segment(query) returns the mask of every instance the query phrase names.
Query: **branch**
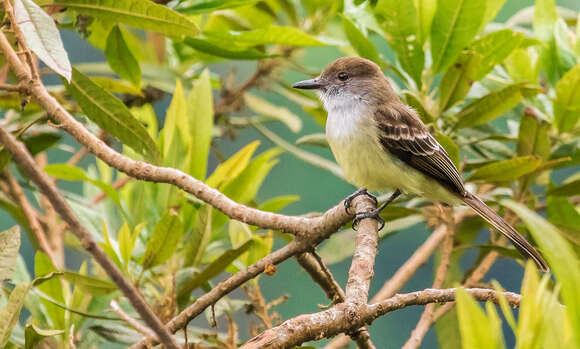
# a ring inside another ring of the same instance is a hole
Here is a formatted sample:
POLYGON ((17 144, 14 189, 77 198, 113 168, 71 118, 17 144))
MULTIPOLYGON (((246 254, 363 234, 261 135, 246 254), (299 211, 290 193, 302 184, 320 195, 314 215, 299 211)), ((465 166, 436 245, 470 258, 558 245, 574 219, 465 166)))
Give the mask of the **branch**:
MULTIPOLYGON (((80 222, 54 184, 50 177, 39 168, 25 146, 0 126, 0 141, 26 175, 37 185, 40 190, 50 201, 56 210, 79 239, 84 247, 102 267, 132 304, 135 309, 159 337, 167 348, 179 348, 177 342, 152 311, 141 295, 126 278, 92 238, 90 233, 80 222)), ((0 31, 0 45, 7 43, 3 34, 0 31)))
MULTIPOLYGON (((264 332, 244 344, 240 349, 291 348, 307 341, 314 340, 319 340, 325 337, 331 337, 339 333, 346 332, 370 323, 377 318, 390 312, 414 305, 423 305, 433 303, 444 303, 454 301, 456 289, 430 289, 404 294, 399 294, 379 303, 368 305, 363 305, 354 308, 345 303, 339 304, 330 309, 317 313, 300 315, 286 321, 280 325, 264 332)), ((489 289, 474 288, 465 290, 478 301, 490 301, 499 304, 499 293, 505 297, 511 306, 520 306, 521 295, 510 292, 499 292, 489 289)))
POLYGON ((139 322, 139 321, 132 317, 123 310, 115 300, 112 300, 109 305, 113 311, 119 315, 119 317, 132 327, 138 332, 147 338, 156 338, 156 335, 148 328, 139 322))

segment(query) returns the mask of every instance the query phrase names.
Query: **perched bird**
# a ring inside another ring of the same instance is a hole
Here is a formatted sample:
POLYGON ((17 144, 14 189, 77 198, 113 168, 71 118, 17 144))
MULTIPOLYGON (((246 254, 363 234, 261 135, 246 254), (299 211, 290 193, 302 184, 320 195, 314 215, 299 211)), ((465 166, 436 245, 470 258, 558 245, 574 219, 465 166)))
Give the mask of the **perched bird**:
POLYGON ((370 217, 380 220, 379 214, 383 208, 403 192, 418 195, 434 201, 454 205, 466 204, 510 240, 522 255, 533 260, 541 271, 548 271, 549 267, 540 254, 526 239, 475 195, 467 191, 462 178, 445 150, 431 134, 413 109, 399 99, 378 65, 366 59, 350 57, 343 57, 334 61, 316 78, 294 83, 293 88, 316 90, 328 114, 326 125, 326 136, 331 149, 347 180, 361 189, 345 199, 345 206, 357 195, 365 193, 367 189, 373 191, 394 190, 393 196, 373 212, 359 215, 354 220, 370 217))

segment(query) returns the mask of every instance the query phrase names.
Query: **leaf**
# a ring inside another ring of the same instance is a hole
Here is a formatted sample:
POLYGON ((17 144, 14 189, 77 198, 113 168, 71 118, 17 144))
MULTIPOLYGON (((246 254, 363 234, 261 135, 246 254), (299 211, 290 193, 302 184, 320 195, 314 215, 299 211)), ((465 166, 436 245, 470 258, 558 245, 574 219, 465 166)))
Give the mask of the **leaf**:
POLYGON ((142 265, 145 270, 155 266, 163 263, 176 252, 176 249, 183 233, 183 227, 181 219, 175 211, 169 209, 157 223, 151 236, 147 242, 143 259, 142 265))
POLYGON ((484 28, 486 24, 493 20, 497 15, 503 6, 505 4, 506 0, 487 0, 486 3, 486 9, 484 19, 482 23, 482 29, 484 28))
POLYGON ((286 195, 284 196, 279 196, 268 200, 259 205, 258 208, 259 210, 271 212, 278 212, 285 208, 288 205, 299 200, 301 198, 296 195, 286 195))
POLYGON ((137 238, 144 226, 144 224, 140 224, 135 227, 133 233, 132 233, 127 223, 125 222, 119 231, 118 236, 118 241, 120 254, 127 266, 131 259, 132 254, 137 238))
POLYGON ((71 78, 71 65, 67 53, 64 48, 58 29, 55 24, 54 20, 46 13, 32 0, 14 0, 14 13, 16 22, 21 30, 27 45, 37 56, 43 62, 50 68, 70 82, 71 78))
POLYGON ((569 229, 575 231, 580 231, 580 214, 574 205, 568 201, 568 197, 562 197, 550 195, 547 199, 547 208, 546 212, 550 222, 560 227, 564 230, 569 229))
POLYGON ((185 146, 188 146, 191 142, 191 132, 189 132, 189 122, 188 118, 187 105, 183 91, 182 83, 180 79, 176 79, 175 89, 168 109, 167 110, 162 131, 161 132, 160 147, 162 150, 165 164, 166 163, 170 166, 178 166, 180 165, 168 160, 169 159, 175 159, 178 157, 174 154, 170 154, 171 151, 184 151, 175 146, 176 142, 173 137, 176 137, 176 132, 179 132, 185 146))
POLYGON ((247 167, 252 156, 259 145, 259 141, 253 141, 241 149, 217 167, 207 180, 206 184, 211 187, 216 188, 224 182, 235 178, 247 167))
POLYGON ((493 321, 486 316, 484 312, 473 298, 462 288, 457 288, 456 295, 458 317, 463 347, 473 349, 504 348, 503 339, 501 329, 497 322, 493 321))
POLYGON ((536 83, 538 82, 539 70, 538 58, 535 50, 531 50, 520 48, 521 49, 516 49, 505 59, 504 64, 509 75, 514 82, 523 82, 536 83))
POLYGON ((421 44, 424 44, 429 37, 430 32, 433 19, 436 11, 437 5, 437 1, 429 0, 413 0, 414 6, 416 10, 417 16, 417 21, 419 28, 418 32, 419 36, 419 40, 421 44))
POLYGON ((380 65, 384 64, 383 63, 378 50, 372 41, 347 17, 341 15, 343 27, 345 34, 351 45, 355 50, 359 56, 370 60, 380 65))
POLYGON ((48 174, 56 178, 64 180, 73 181, 82 181, 90 183, 98 187, 120 207, 120 200, 118 192, 110 185, 98 180, 94 180, 86 175, 83 170, 77 167, 66 164, 50 164, 44 167, 44 171, 48 174))
POLYGON ((186 45, 200 52, 214 56, 224 58, 235 60, 257 60, 276 57, 276 55, 269 55, 253 48, 245 49, 236 49, 229 47, 220 46, 207 40, 188 37, 182 42, 186 45))
POLYGON ((537 155, 546 161, 550 155, 550 141, 548 136, 549 124, 535 118, 526 114, 524 114, 521 119, 518 137, 517 149, 517 153, 522 156, 527 155, 537 155))
POLYGON ((66 331, 62 330, 49 330, 41 329, 37 327, 33 324, 27 324, 25 328, 25 349, 31 349, 36 348, 39 343, 46 337, 51 337, 63 334, 66 331))
POLYGON ((122 32, 118 26, 114 26, 107 38, 107 42, 105 50, 105 54, 107 61, 113 70, 122 78, 131 82, 135 86, 140 86, 141 80, 141 70, 139 66, 139 63, 130 49, 126 42, 122 32))
POLYGON ((11 279, 15 269, 21 241, 20 233, 20 227, 16 225, 4 231, 0 232, 0 282, 4 280, 11 279))
POLYGON ((575 127, 580 117, 580 64, 578 64, 564 75, 558 82, 556 86, 556 98, 554 101, 554 115, 556 123, 560 132, 566 132, 575 127))
POLYGON ((186 259, 184 263, 185 266, 198 266, 204 254, 211 237, 212 229, 213 208, 209 205, 205 205, 197 211, 196 222, 187 242, 186 249, 186 259))
POLYGON ((73 68, 72 78, 71 83, 66 85, 68 90, 79 104, 83 111, 90 120, 94 122, 107 132, 116 137, 122 142, 154 163, 158 163, 159 155, 155 141, 150 137, 142 123, 137 120, 120 100, 110 93, 106 91, 92 81, 77 70, 73 68))
POLYGON ((267 44, 274 44, 296 46, 324 46, 326 44, 295 27, 270 25, 266 27, 247 31, 239 31, 219 32, 215 31, 209 32, 204 32, 205 36, 225 42, 231 42, 240 45, 248 45, 253 46, 267 44))
POLYGON ((579 195, 580 193, 580 179, 573 181, 569 182, 557 187, 549 189, 546 193, 547 195, 554 196, 564 196, 568 197, 570 196, 579 195))
POLYGON ((329 148, 329 146, 325 133, 316 133, 314 134, 306 135, 301 137, 296 140, 296 145, 300 145, 317 146, 323 148, 329 148))
POLYGON ((561 296, 566 307, 566 314, 568 318, 575 341, 576 347, 580 346, 580 318, 576 315, 580 314, 580 300, 577 295, 580 294, 580 269, 576 267, 580 261, 571 247, 562 236, 558 229, 536 213, 531 211, 526 207, 520 204, 510 200, 502 200, 501 204, 509 208, 517 214, 524 222, 541 250, 553 272, 557 280, 561 285, 561 296))
POLYGON ((540 43, 525 37, 522 33, 516 32, 510 29, 505 29, 490 33, 480 38, 472 43, 467 50, 463 51, 452 66, 447 70, 440 85, 440 105, 442 110, 446 110, 457 102, 462 100, 466 96, 474 82, 479 80, 486 76, 496 65, 501 63, 516 49, 540 43))
POLYGON ((213 106, 213 98, 211 86, 209 70, 205 69, 200 76, 194 83, 194 86, 187 98, 187 108, 189 119, 189 130, 191 131, 190 158, 190 165, 191 167, 190 174, 196 178, 202 180, 206 177, 208 156, 213 132, 214 113, 213 106))
POLYGON ((421 84, 421 76, 424 65, 424 54, 420 37, 419 18, 412 0, 380 0, 377 4, 375 10, 377 15, 380 19, 381 26, 386 33, 386 39, 397 54, 397 57, 403 68, 412 78, 419 87, 421 84))
POLYGON ((255 0, 203 0, 195 3, 191 5, 179 8, 178 9, 179 12, 190 14, 199 14, 211 12, 216 11, 214 10, 229 9, 244 6, 252 5, 259 1, 255 0))
MULTIPOLYGON (((33 282, 33 286, 58 302, 65 304, 65 299, 63 289, 63 283, 55 278, 59 273, 52 264, 47 255, 40 251, 37 251, 34 257, 34 271, 35 279, 33 282)), ((45 312, 50 319, 54 328, 65 328, 65 312, 64 310, 48 301, 41 300, 42 304, 45 308, 45 312)))
POLYGON ((4 348, 8 342, 14 326, 17 324, 24 301, 30 287, 29 283, 22 283, 15 286, 15 287, 10 294, 5 307, 0 310, 0 347, 4 348))
POLYGON ((190 294, 194 290, 209 280, 220 274, 222 272, 236 259, 250 248, 255 243, 252 238, 237 248, 227 250, 211 263, 205 267, 202 271, 191 278, 185 280, 184 284, 180 285, 178 298, 182 298, 190 294))
POLYGON ((108 22, 125 23, 139 29, 149 30, 170 36, 177 37, 194 36, 199 33, 199 27, 185 16, 172 10, 165 6, 160 5, 148 0, 54 0, 53 5, 65 7, 84 15, 93 16, 108 22))
POLYGON ((286 108, 276 106, 263 99, 259 97, 249 93, 244 93, 244 100, 247 106, 257 113, 262 115, 271 116, 280 121, 284 123, 292 132, 296 133, 300 131, 302 127, 302 121, 298 116, 291 112, 286 108))
POLYGON ((552 37, 553 27, 557 20, 558 16, 556 9, 555 0, 536 0, 534 8, 533 27, 535 35, 542 41, 550 41, 552 37))
POLYGON ((453 63, 460 52, 473 38, 477 33, 484 19, 482 12, 485 6, 480 2, 465 0, 438 0, 437 8, 431 29, 431 54, 433 63, 431 68, 434 74, 444 71, 453 63))
POLYGON ((109 281, 102 280, 70 271, 64 271, 63 277, 69 282, 78 287, 84 292, 95 295, 105 295, 115 291, 118 289, 116 285, 109 281))
POLYGON ((523 156, 511 159, 494 161, 475 170, 469 178, 468 181, 475 181, 480 180, 488 182, 502 182, 514 180, 531 173, 535 171, 541 163, 541 159, 534 156, 523 156))
POLYGON ((508 111, 512 109, 522 101, 524 95, 534 94, 540 91, 538 88, 524 84, 515 84, 504 87, 500 90, 492 92, 472 102, 466 106, 457 114, 458 122, 456 128, 470 127, 485 124, 499 117, 508 111))

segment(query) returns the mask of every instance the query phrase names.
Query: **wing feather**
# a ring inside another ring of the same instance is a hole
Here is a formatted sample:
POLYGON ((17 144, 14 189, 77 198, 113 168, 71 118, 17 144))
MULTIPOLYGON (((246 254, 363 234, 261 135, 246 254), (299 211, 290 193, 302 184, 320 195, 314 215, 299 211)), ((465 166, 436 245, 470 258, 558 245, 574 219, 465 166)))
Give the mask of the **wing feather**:
POLYGON ((466 190, 459 172, 444 149, 430 133, 413 111, 413 110, 402 104, 400 106, 379 108, 375 114, 375 118, 379 129, 379 139, 384 149, 406 163, 461 195, 466 195, 466 190))

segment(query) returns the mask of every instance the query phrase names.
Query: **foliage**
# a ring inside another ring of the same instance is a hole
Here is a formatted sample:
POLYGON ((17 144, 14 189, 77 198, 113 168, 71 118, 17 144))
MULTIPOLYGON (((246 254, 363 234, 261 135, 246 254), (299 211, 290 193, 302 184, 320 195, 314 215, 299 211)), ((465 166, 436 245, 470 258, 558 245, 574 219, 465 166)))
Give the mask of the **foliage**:
MULTIPOLYGON (((90 129, 131 158, 178 169, 215 188, 237 202, 276 213, 299 198, 293 194, 266 199, 259 193, 264 182, 284 151, 339 178, 343 172, 328 157, 323 131, 326 115, 315 95, 291 89, 286 73, 315 72, 301 55, 312 47, 332 47, 344 55, 360 55, 382 66, 406 103, 413 107, 459 166, 471 188, 526 225, 517 226, 537 244, 552 267, 555 279, 540 277, 528 266, 521 289, 523 298, 517 322, 505 300, 500 300, 500 309, 515 335, 517 348, 580 348, 579 298, 580 196, 580 18, 575 11, 557 8, 553 0, 536 0, 536 12, 524 8, 505 23, 492 23, 506 1, 433 0, 291 1, 185 0, 163 1, 137 0, 13 0, 15 10, 28 46, 48 68, 62 77, 62 83, 50 86, 51 94, 90 129), (58 29, 73 31, 105 55, 106 62, 71 64, 58 29), (241 83, 224 70, 245 70, 256 65, 256 72, 241 83), (243 138, 245 129, 255 129, 276 146, 243 138), (221 144, 239 137, 245 144, 227 156, 221 144), (304 134, 303 125, 316 124, 316 133, 304 134), (165 109, 163 95, 172 95, 165 109), (289 135, 297 138, 294 144, 284 139, 289 135), (276 95, 276 102, 264 95, 276 95)), ((43 110, 33 101, 21 100, 17 92, 1 91, 0 104, 4 122, 40 160, 49 153, 45 172, 60 182, 70 205, 109 257, 142 292, 163 321, 167 321, 199 295, 210 290, 221 276, 242 270, 269 254, 275 243, 284 245, 289 237, 232 220, 214 208, 168 184, 131 180, 93 157, 81 163, 67 163, 61 153, 71 151, 59 131, 47 127, 43 110), (81 192, 69 189, 74 181, 81 192)), ((57 268, 42 251, 13 193, 4 185, 0 187, 0 207, 19 225, 0 233, 0 346, 32 348, 42 342, 67 348, 71 336, 83 347, 131 344, 142 337, 107 311, 111 300, 122 298, 117 288, 94 261, 83 254, 80 268, 57 268), (30 275, 19 251, 21 229, 35 245, 34 276, 30 275)), ((505 348, 499 312, 489 302, 483 311, 465 292, 458 292, 458 310, 437 322, 438 333, 460 333, 463 348, 505 348)), ((475 238, 484 221, 477 219, 458 222, 453 261, 459 263, 446 277, 447 287, 462 281, 490 250, 521 263, 519 255, 493 237, 483 245, 475 238), (463 256, 467 249, 479 253, 472 267, 463 256)), ((384 211, 383 218, 389 222, 380 235, 383 241, 404 229, 434 218, 429 202, 408 197, 384 211)), ((354 232, 349 228, 335 234, 319 252, 328 263, 337 263, 353 255, 354 232)), ((70 259, 70 251, 83 252, 82 247, 62 222, 46 213, 43 227, 50 236, 64 233, 65 248, 54 247, 56 254, 70 259)), ((189 339, 205 347, 236 347, 225 332, 190 328, 189 339)), ((229 318, 243 309, 253 313, 247 301, 226 297, 215 306, 216 316, 229 318)), ((0 169, 16 173, 7 152, 0 148, 0 169)), ((41 212, 49 211, 34 188, 23 185, 41 212)), ((440 347, 452 347, 457 339, 439 335, 440 347)), ((285 183, 288 178, 274 178, 275 183, 285 183)))

